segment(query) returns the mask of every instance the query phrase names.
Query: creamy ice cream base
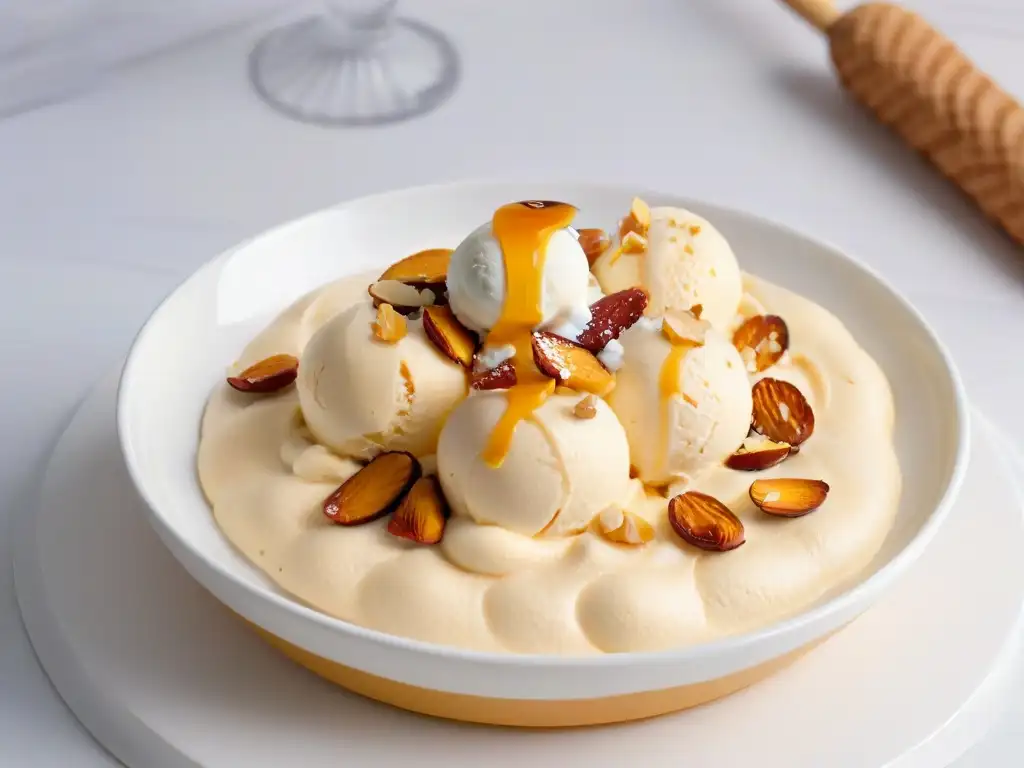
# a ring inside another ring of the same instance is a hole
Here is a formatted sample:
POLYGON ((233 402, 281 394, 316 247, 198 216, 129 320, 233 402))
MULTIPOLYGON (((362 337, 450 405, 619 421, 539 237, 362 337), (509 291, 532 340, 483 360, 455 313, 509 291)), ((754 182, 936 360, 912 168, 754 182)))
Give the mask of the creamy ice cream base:
MULTIPOLYGON (((864 571, 894 523, 900 491, 900 473, 892 441, 893 403, 886 377, 834 315, 806 299, 751 275, 742 275, 742 314, 780 314, 790 328, 790 348, 778 364, 746 381, 769 375, 798 385, 815 412, 816 431, 795 457, 755 475, 708 462, 686 484, 721 500, 744 522, 747 543, 731 552, 703 552, 676 537, 666 518, 667 500, 628 476, 627 430, 603 401, 594 420, 573 422, 567 414, 582 394, 555 394, 517 428, 508 457, 508 487, 495 490, 474 476, 481 432, 471 423, 495 421, 500 393, 473 393, 454 410, 440 440, 452 442, 439 469, 432 454, 420 457, 425 471, 461 488, 440 544, 427 547, 388 534, 386 518, 356 527, 334 526, 321 512, 321 501, 362 465, 335 452, 330 443, 349 440, 363 450, 362 429, 429 451, 436 425, 416 421, 416 402, 393 388, 396 375, 415 392, 451 393, 460 387, 451 364, 426 344, 417 320, 399 345, 374 353, 381 370, 351 387, 352 397, 376 386, 380 409, 354 425, 333 417, 330 399, 349 386, 340 372, 332 390, 317 395, 326 409, 317 431, 300 416, 299 386, 254 399, 221 385, 214 391, 203 418, 198 457, 199 476, 217 523, 228 539, 280 589, 326 614, 390 634, 469 649, 529 653, 580 654, 667 649, 706 641, 759 627, 803 610, 864 571), (753 477, 820 477, 832 488, 822 509, 799 519, 775 519, 756 509, 746 494, 753 477), (653 524, 657 537, 641 548, 610 543, 586 526, 589 517, 614 501, 653 524), (546 469, 529 480, 513 469, 520 456, 546 469)), ((348 278, 311 293, 286 310, 246 347, 236 368, 282 352, 299 356, 319 330, 348 312, 369 319, 368 276, 348 278)), ((340 342, 357 350, 366 346, 358 334, 340 342)), ((637 350, 625 344, 626 359, 637 350)))

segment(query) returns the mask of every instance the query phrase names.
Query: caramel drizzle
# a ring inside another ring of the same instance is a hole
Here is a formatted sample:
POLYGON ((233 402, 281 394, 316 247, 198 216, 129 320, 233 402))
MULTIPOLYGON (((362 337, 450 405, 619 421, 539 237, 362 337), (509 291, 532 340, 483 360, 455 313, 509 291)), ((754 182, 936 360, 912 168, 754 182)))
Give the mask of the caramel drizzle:
POLYGON ((672 397, 679 395, 692 404, 683 391, 683 384, 682 380, 684 359, 688 352, 701 345, 694 342, 671 342, 671 348, 662 365, 659 375, 659 387, 661 399, 661 432, 662 467, 667 469, 668 461, 670 430, 670 409, 672 397))
POLYGON ((488 344, 496 346, 511 345, 515 351, 511 360, 516 376, 516 384, 508 390, 506 409, 493 430, 481 457, 490 466, 499 468, 508 452, 516 426, 535 411, 555 390, 555 381, 542 373, 533 361, 532 332, 543 321, 542 300, 544 263, 549 238, 557 231, 570 225, 577 210, 565 203, 530 201, 504 205, 495 212, 492 221, 492 230, 503 254, 506 282, 505 297, 500 317, 488 336, 488 344))

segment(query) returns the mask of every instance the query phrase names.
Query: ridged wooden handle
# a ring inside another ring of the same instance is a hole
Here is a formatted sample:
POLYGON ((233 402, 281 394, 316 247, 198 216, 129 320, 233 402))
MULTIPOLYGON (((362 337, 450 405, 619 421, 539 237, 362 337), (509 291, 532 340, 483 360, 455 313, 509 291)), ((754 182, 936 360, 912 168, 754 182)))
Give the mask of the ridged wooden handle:
MULTIPOLYGON (((989 217, 1001 225, 1018 242, 1024 244, 1024 107, 970 62, 952 42, 911 11, 885 3, 869 3, 827 21, 822 28, 830 39, 831 55, 841 81, 851 93, 965 191, 989 217)), ((824 17, 828 0, 783 0, 811 22, 824 17), (808 17, 807 7, 817 7, 817 16, 808 17)))

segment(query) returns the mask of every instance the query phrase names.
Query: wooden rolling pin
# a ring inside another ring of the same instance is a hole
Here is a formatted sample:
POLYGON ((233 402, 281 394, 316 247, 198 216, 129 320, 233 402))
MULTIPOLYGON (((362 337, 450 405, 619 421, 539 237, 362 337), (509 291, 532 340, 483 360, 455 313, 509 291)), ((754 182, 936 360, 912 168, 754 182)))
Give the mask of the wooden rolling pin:
POLYGON ((842 14, 830 0, 782 0, 828 38, 832 60, 842 84, 878 117, 951 179, 1018 243, 1024 244, 1024 108, 968 60, 954 44, 915 13, 887 3, 867 3, 842 14))

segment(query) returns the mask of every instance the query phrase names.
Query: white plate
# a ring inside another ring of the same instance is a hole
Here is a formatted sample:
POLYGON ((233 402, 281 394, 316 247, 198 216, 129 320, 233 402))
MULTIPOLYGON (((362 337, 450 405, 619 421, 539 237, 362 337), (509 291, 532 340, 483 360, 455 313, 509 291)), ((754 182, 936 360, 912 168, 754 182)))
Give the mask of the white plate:
POLYGON ((469 183, 406 190, 357 200, 280 227, 225 254, 198 271, 155 311, 135 342, 122 376, 118 412, 119 432, 129 472, 145 501, 157 533, 192 576, 232 609, 269 632, 324 659, 418 688, 502 699, 591 699, 685 686, 716 679, 784 655, 840 628, 876 601, 921 554, 945 518, 966 466, 968 435, 966 401, 950 359, 917 312, 879 278, 841 252, 780 226, 750 215, 662 193, 596 185, 469 183), (197 429, 206 399, 234 355, 274 314, 310 289, 348 273, 384 266, 419 248, 452 245, 509 200, 562 199, 579 206, 578 226, 613 222, 638 192, 653 204, 679 204, 703 215, 724 232, 745 269, 807 296, 832 310, 884 369, 893 388, 897 413, 895 439, 905 484, 897 524, 861 583, 791 619, 745 635, 669 652, 614 654, 575 658, 471 652, 390 636, 328 617, 285 597, 234 551, 216 527, 195 477, 197 429))

